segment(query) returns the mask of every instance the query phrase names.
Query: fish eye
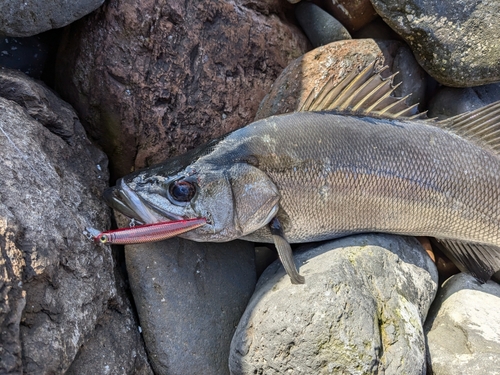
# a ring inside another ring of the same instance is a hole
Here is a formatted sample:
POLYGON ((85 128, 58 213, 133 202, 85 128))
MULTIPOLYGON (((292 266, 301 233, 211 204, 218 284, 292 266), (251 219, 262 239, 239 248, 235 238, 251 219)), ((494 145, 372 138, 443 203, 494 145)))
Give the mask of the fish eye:
POLYGON ((99 239, 100 243, 104 244, 108 242, 108 238, 107 235, 103 235, 99 237, 99 239))
POLYGON ((179 180, 171 183, 168 190, 171 198, 177 202, 171 202, 174 203, 180 202, 181 203, 186 203, 190 201, 194 196, 196 192, 196 186, 191 183, 187 181, 183 180, 179 180))

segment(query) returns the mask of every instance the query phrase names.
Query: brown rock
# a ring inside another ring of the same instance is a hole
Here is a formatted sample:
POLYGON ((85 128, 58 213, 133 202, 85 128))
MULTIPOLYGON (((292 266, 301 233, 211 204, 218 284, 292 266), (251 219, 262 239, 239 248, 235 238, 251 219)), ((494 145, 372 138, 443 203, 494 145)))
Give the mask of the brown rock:
POLYGON ((311 90, 321 88, 328 80, 333 78, 335 84, 339 82, 354 69, 363 68, 377 59, 377 67, 388 65, 390 69, 383 72, 382 76, 387 76, 395 72, 400 71, 399 77, 406 83, 400 86, 397 96, 404 96, 415 91, 419 94, 412 96, 418 100, 425 90, 424 72, 414 60, 407 46, 400 42, 394 41, 375 41, 371 39, 362 39, 358 40, 348 40, 335 42, 315 49, 292 62, 283 72, 274 84, 269 93, 263 100, 256 116, 256 120, 273 115, 296 111, 308 96, 311 90))
POLYGON ((251 122, 262 99, 275 79, 291 60, 303 54, 309 45, 302 33, 286 21, 283 13, 274 13, 277 2, 251 1, 198 1, 182 2, 167 0, 160 6, 154 0, 112 0, 69 31, 60 51, 58 87, 63 96, 76 107, 89 133, 102 147, 110 158, 112 177, 122 176, 133 170, 161 161, 251 122))
POLYGON ((324 0, 325 9, 344 25, 351 32, 358 30, 369 23, 377 17, 377 14, 369 0, 324 0))

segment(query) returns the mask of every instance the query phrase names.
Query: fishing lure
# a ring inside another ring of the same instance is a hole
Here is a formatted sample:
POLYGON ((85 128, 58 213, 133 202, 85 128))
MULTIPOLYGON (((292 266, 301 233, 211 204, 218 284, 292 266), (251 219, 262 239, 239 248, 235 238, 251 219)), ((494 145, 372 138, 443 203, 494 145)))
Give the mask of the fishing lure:
POLYGON ((86 228, 86 230, 92 240, 97 243, 108 244, 117 244, 121 245, 154 242, 174 237, 178 235, 197 228, 206 224, 207 220, 204 218, 196 218, 192 219, 170 221, 141 225, 128 228, 121 228, 102 232, 93 228, 86 228))

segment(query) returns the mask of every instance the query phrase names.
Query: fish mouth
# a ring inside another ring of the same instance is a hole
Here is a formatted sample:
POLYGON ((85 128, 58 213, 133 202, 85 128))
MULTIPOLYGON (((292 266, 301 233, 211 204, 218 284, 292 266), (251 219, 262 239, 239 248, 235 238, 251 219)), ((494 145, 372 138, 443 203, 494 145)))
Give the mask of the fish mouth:
POLYGON ((148 202, 147 203, 127 185, 123 178, 122 178, 117 181, 117 186, 106 189, 103 194, 103 198, 108 205, 119 212, 141 224, 150 224, 162 221, 177 220, 182 220, 186 219, 183 217, 164 210, 148 202))

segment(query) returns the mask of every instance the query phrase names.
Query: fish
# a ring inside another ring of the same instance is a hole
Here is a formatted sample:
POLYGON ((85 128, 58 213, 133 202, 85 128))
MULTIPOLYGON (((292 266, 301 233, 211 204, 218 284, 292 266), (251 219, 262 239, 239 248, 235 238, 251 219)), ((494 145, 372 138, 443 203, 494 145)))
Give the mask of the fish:
POLYGON ((375 232, 432 237, 444 247, 447 256, 462 270, 485 282, 500 269, 500 102, 443 120, 428 119, 413 106, 406 105, 406 98, 393 97, 393 75, 384 79, 374 63, 363 69, 355 70, 338 84, 326 83, 320 91, 311 91, 297 112, 273 116, 259 120, 161 164, 140 170, 122 178, 117 185, 105 191, 104 197, 109 205, 129 217, 143 222, 206 218, 206 224, 182 234, 182 238, 202 242, 224 242, 238 239, 275 244, 280 259, 293 284, 305 283, 295 264, 290 244, 327 240, 359 233, 375 232))

